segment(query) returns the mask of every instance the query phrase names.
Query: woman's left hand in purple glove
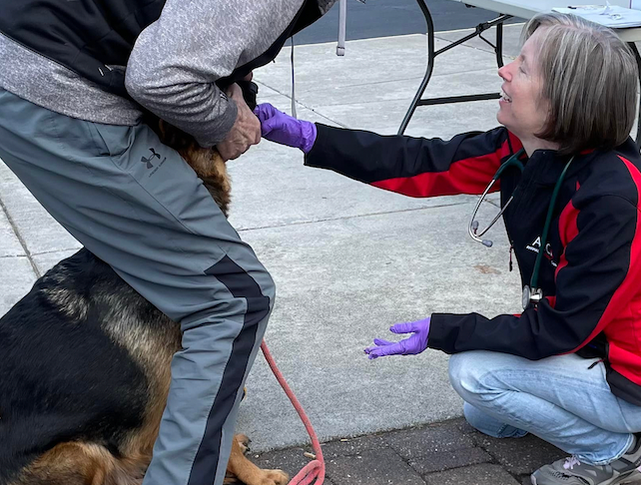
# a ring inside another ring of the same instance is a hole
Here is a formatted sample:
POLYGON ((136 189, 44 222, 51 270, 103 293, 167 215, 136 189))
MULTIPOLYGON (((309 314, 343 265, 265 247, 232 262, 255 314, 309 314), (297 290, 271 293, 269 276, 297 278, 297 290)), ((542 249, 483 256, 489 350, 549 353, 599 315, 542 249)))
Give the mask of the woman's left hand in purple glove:
POLYGON ((269 103, 258 104, 254 111, 261 123, 262 136, 268 140, 288 146, 298 148, 307 154, 313 146, 317 136, 317 132, 316 125, 311 122, 297 119, 282 112, 277 109, 269 103))
POLYGON ((408 338, 395 343, 380 339, 374 339, 375 346, 369 347, 364 350, 369 359, 375 359, 382 356, 393 355, 409 355, 418 354, 426 350, 428 343, 428 337, 430 325, 430 317, 415 322, 401 323, 391 326, 390 331, 397 334, 414 333, 408 338))

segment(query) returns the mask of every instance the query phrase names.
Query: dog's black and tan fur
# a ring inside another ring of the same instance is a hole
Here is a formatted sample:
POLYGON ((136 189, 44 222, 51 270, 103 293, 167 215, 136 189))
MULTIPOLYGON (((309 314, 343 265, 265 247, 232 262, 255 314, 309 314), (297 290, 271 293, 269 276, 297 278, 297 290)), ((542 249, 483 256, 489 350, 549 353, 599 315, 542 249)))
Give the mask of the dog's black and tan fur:
MULTIPOLYGON (((170 383, 170 361, 182 342, 179 324, 169 319, 118 277, 110 267, 83 248, 56 266, 36 282, 32 290, 0 320, 0 485, 139 485, 150 461, 170 383)), ((189 136, 156 120, 151 122, 164 142, 177 150, 196 172, 226 215, 230 199, 230 186, 224 162, 215 150, 202 149, 189 136)), ((261 470, 244 457, 246 437, 236 434, 228 466, 226 483, 237 479, 249 485, 284 485, 289 478, 279 470, 261 470)), ((255 104, 255 93, 246 82, 243 91, 250 104, 255 104)))

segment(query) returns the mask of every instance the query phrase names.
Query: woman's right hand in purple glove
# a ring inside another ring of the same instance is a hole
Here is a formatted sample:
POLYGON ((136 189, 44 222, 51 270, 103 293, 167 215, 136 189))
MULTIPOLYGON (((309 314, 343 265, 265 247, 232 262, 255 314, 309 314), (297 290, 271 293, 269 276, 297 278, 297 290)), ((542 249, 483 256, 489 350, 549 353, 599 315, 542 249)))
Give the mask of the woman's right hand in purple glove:
POLYGON ((392 342, 381 339, 374 339, 374 346, 365 349, 365 353, 367 354, 369 359, 375 359, 382 356, 393 355, 413 355, 418 354, 427 349, 430 324, 430 317, 425 319, 413 322, 395 324, 389 330, 396 334, 400 334, 413 333, 410 337, 398 342, 392 342))
POLYGON ((301 149, 304 153, 308 153, 311 149, 316 139, 317 131, 315 124, 308 121, 299 120, 280 111, 267 102, 259 105, 255 108, 254 113, 259 119, 261 123, 261 130, 262 136, 268 140, 284 145, 301 149))

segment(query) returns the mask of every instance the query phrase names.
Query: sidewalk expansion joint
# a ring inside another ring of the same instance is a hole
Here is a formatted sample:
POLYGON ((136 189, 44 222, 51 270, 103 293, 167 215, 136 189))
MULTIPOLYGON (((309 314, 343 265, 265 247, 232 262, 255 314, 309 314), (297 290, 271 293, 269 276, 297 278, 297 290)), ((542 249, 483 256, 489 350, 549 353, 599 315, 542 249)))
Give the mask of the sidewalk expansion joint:
POLYGON ((376 212, 363 214, 359 214, 348 216, 332 217, 307 221, 296 221, 288 223, 276 224, 262 226, 237 229, 239 233, 259 230, 270 229, 292 226, 305 225, 318 223, 329 222, 353 219, 386 215, 402 213, 415 212, 454 206, 464 205, 468 202, 460 202, 456 203, 443 204, 432 206, 407 209, 402 209, 390 211, 376 212))
MULTIPOLYGON (((302 108, 307 109, 311 111, 317 115, 332 123, 334 123, 339 126, 343 128, 348 128, 348 126, 344 124, 330 118, 317 111, 313 108, 303 103, 296 99, 296 104, 301 106, 302 108)), ((291 100, 291 96, 283 92, 279 89, 271 86, 263 81, 257 80, 255 82, 262 85, 291 100)))
POLYGON ((8 254, 4 255, 0 255, 0 260, 5 259, 13 259, 17 258, 18 259, 26 258, 28 257, 24 254, 8 254))
POLYGON ((28 247, 17 226, 10 214, 4 202, 0 196, 0 207, 4 213, 25 254, 25 256, 28 260, 36 276, 36 278, 40 278, 42 275, 39 270, 28 248, 28 247))

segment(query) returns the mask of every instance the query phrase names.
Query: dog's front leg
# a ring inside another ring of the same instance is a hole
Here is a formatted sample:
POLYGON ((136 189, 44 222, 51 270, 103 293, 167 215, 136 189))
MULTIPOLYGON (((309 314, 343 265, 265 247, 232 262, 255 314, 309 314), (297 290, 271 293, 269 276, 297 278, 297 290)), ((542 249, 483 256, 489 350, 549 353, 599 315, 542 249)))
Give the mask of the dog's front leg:
POLYGON ((227 468, 227 472, 235 477, 239 480, 247 485, 286 485, 289 480, 288 475, 281 470, 273 470, 261 469, 246 458, 244 454, 246 437, 238 434, 233 437, 231 452, 227 468))

